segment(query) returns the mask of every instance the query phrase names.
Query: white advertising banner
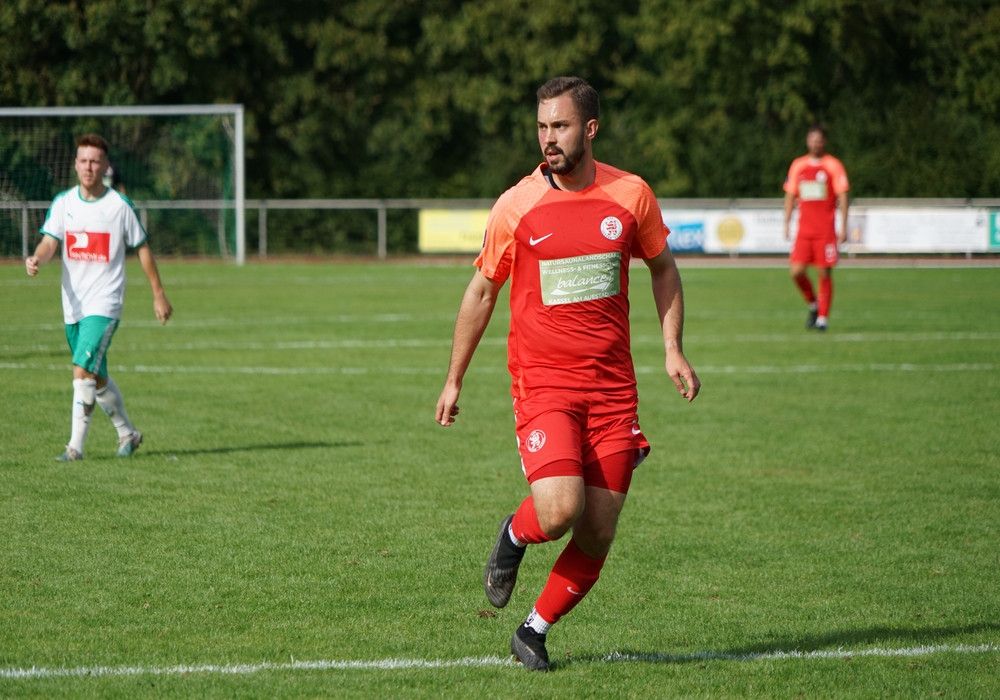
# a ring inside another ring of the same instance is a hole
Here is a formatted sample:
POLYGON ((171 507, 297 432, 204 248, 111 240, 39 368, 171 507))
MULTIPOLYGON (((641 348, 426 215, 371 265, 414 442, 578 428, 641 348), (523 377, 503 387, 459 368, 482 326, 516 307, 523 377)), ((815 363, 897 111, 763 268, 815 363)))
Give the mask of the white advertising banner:
MULTIPOLYGON (((843 252, 872 253, 980 253, 994 251, 1000 246, 996 231, 997 211, 985 208, 961 207, 925 208, 851 207, 848 218, 848 237, 843 252)), ((733 254, 788 253, 791 244, 784 237, 782 208, 738 209, 677 209, 663 208, 663 221, 672 231, 669 241, 672 251, 733 254)), ((791 225, 792 237, 797 229, 797 213, 793 213, 791 225)))
POLYGON ((847 241, 861 251, 900 253, 911 252, 985 252, 989 249, 990 237, 989 224, 990 210, 969 208, 963 209, 895 209, 869 208, 857 214, 855 223, 851 221, 849 211, 849 227, 852 233, 847 241))
MULTIPOLYGON (((1000 252, 1000 209, 994 207, 876 206, 852 206, 849 211, 847 240, 841 253, 975 253, 1000 252)), ((791 243, 783 237, 783 209, 779 206, 732 208, 672 208, 661 201, 663 222, 671 229, 669 243, 673 252, 719 254, 788 254, 791 243)), ((419 218, 419 248, 422 252, 477 253, 481 247, 489 209, 422 209, 419 218)), ((797 228, 797 211, 792 216, 791 230, 793 237, 797 228)))

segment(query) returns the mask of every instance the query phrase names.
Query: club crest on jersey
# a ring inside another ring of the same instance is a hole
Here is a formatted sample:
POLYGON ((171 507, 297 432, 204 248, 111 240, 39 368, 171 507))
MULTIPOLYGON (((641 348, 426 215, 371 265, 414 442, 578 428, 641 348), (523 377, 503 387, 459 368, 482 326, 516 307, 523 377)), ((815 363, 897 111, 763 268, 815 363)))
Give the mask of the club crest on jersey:
POLYGON ((602 235, 609 240, 617 240, 623 233, 624 229, 621 221, 616 216, 608 216, 602 221, 600 226, 602 235))
POLYGON ((530 453, 538 452, 544 445, 546 441, 546 434, 541 430, 534 430, 527 436, 526 443, 526 447, 530 453))
POLYGON ((71 260, 85 262, 93 262, 106 263, 110 261, 110 233, 104 232, 92 232, 80 231, 74 232, 66 231, 66 245, 67 257, 71 260))
POLYGON ((826 182, 828 177, 826 171, 820 170, 815 174, 815 179, 817 182, 824 183, 826 182))

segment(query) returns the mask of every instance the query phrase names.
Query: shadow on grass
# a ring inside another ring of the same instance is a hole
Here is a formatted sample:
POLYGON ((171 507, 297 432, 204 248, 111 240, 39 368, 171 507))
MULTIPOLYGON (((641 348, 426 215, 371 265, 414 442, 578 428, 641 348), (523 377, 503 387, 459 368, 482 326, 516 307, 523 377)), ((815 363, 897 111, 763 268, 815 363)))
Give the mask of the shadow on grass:
POLYGON ((890 656, 895 650, 904 651, 899 645, 915 644, 919 646, 933 646, 949 639, 975 633, 995 633, 1000 631, 1000 623, 986 622, 972 625, 908 629, 884 627, 834 632, 826 634, 768 642, 725 650, 675 653, 626 650, 620 650, 601 656, 574 657, 567 660, 554 660, 553 667, 577 662, 634 662, 679 664, 712 661, 748 661, 786 656, 837 655, 845 657, 864 654, 890 656), (876 644, 880 645, 876 651, 871 648, 876 644))
POLYGON ((911 642, 923 645, 932 645, 953 637, 968 634, 1000 631, 1000 623, 984 622, 970 625, 953 625, 938 627, 894 628, 883 626, 859 630, 848 630, 813 636, 806 636, 798 639, 753 645, 729 652, 735 655, 757 655, 777 650, 794 651, 808 651, 820 649, 838 648, 854 645, 888 644, 894 642, 911 642))
POLYGON ((194 449, 188 450, 154 450, 142 451, 139 455, 170 457, 174 457, 213 454, 226 454, 248 452, 284 450, 319 449, 357 447, 365 445, 360 441, 342 441, 340 442, 299 442, 276 444, 244 445, 194 449))

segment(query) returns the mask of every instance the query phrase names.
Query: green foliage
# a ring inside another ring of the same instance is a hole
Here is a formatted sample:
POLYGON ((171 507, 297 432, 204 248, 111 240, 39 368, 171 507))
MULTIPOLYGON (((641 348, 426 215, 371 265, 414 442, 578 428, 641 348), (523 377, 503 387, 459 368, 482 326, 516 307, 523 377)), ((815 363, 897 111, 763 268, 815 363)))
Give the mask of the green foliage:
POLYGON ((967 163, 978 160, 982 141, 995 142, 1000 132, 981 96, 996 88, 996 71, 976 69, 984 57, 994 57, 998 45, 994 34, 987 39, 977 18, 996 20, 992 3, 922 3, 918 11, 911 2, 874 3, 858 1, 739 2, 658 0, 644 4, 641 13, 622 20, 636 38, 639 53, 618 82, 629 98, 627 136, 635 142, 625 157, 627 166, 645 174, 660 196, 777 196, 790 159, 803 152, 805 126, 812 121, 826 121, 831 129, 831 150, 846 161, 856 197, 994 196, 998 171, 969 169, 967 163), (975 55, 966 48, 970 43, 978 47, 975 55))
POLYGON ((680 260, 688 309, 684 348, 705 386, 693 405, 681 400, 663 372, 663 347, 645 270, 633 271, 633 350, 639 376, 641 422, 654 450, 635 475, 615 545, 597 587, 548 637, 556 672, 537 676, 506 662, 509 636, 529 610, 563 543, 529 550, 510 606, 492 611, 481 592, 481 570, 499 522, 527 493, 514 446, 505 353, 507 302, 500 304, 465 380, 460 421, 446 430, 433 422, 458 304, 472 270, 467 264, 248 264, 160 262, 161 275, 176 312, 165 328, 153 319, 151 292, 134 262, 124 317, 109 352, 109 366, 146 441, 131 459, 115 458, 116 434, 103 413, 94 414, 83 463, 53 462, 68 435, 72 387, 60 312, 58 264, 28 279, 20 265, 0 265, 0 294, 4 300, 0 369, 9 408, 0 424, 0 532, 0 697, 133 698, 416 697, 729 698, 997 697, 1000 687, 996 589, 1000 527, 1000 317, 988 302, 1000 293, 996 269, 838 268, 832 328, 824 336, 804 331, 805 309, 784 269, 697 269, 680 260), (39 676, 11 678, 9 670, 35 668, 39 676), (392 659, 427 664, 410 668, 387 666, 392 659))
POLYGON ((349 0, 337 3, 200 0, 96 0, 89 2, 11 0, 0 7, 0 105, 242 103, 246 107, 249 197, 493 197, 538 164, 534 130, 534 90, 554 74, 583 74, 601 91, 604 111, 597 156, 645 176, 660 197, 776 197, 790 160, 804 151, 805 128, 811 121, 826 121, 831 129, 830 149, 846 163, 857 197, 992 197, 999 190, 1000 10, 992 0, 910 2, 906 0, 577 0, 479 0, 349 0))

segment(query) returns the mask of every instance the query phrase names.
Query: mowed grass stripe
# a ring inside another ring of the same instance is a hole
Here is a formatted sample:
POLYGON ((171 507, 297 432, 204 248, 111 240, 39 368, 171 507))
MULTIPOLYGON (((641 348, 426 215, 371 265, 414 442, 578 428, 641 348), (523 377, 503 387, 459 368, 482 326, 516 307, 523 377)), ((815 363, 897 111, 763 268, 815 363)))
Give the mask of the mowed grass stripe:
MULTIPOLYGON (((195 352, 216 350, 235 351, 370 349, 451 348, 451 337, 438 338, 397 338, 375 339, 350 338, 323 340, 249 341, 213 341, 148 343, 142 344, 124 342, 113 345, 115 350, 132 352, 171 351, 195 352)), ((684 339, 688 344, 757 343, 773 343, 777 344, 829 342, 844 343, 884 343, 963 342, 970 341, 993 342, 1000 341, 1000 333, 950 332, 933 333, 831 333, 818 338, 816 334, 741 334, 729 336, 707 336, 689 335, 684 339)), ((40 344, 26 345, 0 344, 0 352, 61 352, 67 349, 65 344, 40 344)), ((640 335, 631 337, 633 346, 662 344, 662 339, 656 336, 640 335)), ((506 338, 484 338, 480 344, 484 346, 505 346, 506 338)))

